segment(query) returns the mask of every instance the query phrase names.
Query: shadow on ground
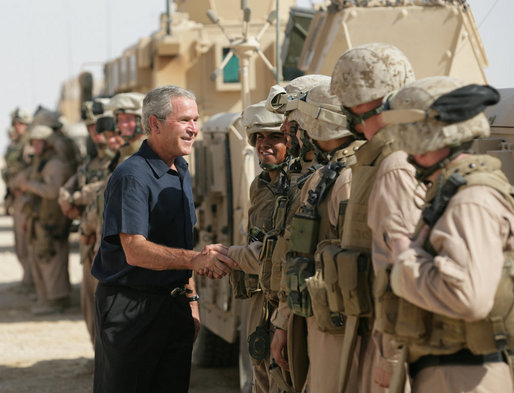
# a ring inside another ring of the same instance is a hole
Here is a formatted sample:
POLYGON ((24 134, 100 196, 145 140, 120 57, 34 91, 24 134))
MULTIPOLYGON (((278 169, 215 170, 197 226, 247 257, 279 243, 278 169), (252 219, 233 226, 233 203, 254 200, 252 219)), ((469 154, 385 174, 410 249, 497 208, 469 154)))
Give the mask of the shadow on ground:
POLYGON ((5 393, 67 393, 71 392, 76 393, 88 393, 92 392, 93 380, 93 360, 81 357, 76 359, 59 359, 40 361, 29 367, 12 367, 0 366, 0 392, 5 393), (59 381, 57 389, 55 384, 51 382, 56 380, 59 381), (45 389, 48 386, 53 386, 52 391, 45 389), (19 383, 23 380, 23 384, 19 383))
POLYGON ((31 308, 35 303, 36 296, 34 292, 30 293, 19 293, 19 282, 14 282, 10 283, 0 283, 0 323, 13 323, 35 321, 82 320, 82 316, 80 308, 80 284, 76 284, 72 285, 71 295, 71 302, 70 307, 66 308, 63 313, 56 314, 45 316, 34 316, 31 312, 31 308))

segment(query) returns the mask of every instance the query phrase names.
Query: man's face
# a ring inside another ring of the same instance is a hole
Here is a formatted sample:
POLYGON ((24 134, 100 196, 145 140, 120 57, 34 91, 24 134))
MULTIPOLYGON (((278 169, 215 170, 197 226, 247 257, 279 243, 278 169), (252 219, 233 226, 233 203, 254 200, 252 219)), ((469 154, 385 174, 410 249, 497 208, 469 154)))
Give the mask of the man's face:
POLYGON ((98 133, 96 130, 96 125, 95 123, 87 126, 88 131, 91 138, 95 145, 103 144, 107 143, 105 137, 102 133, 98 133))
POLYGON ((282 132, 269 132, 264 131, 256 133, 256 150, 260 163, 268 165, 275 165, 284 162, 287 154, 287 140, 286 135, 282 132))
POLYGON ((187 97, 176 97, 171 100, 172 107, 172 111, 165 120, 160 121, 161 126, 157 131, 157 136, 160 144, 168 155, 175 157, 187 155, 191 153, 194 141, 195 141, 199 131, 198 122, 199 115, 196 101, 187 97))
POLYGON ((113 131, 104 131, 103 135, 104 134, 106 142, 108 147, 111 151, 115 152, 121 147, 124 142, 123 138, 117 133, 113 131))
MULTIPOLYGON (((364 124, 360 123, 356 124, 354 128, 358 132, 364 135, 367 140, 371 140, 374 135, 382 128, 387 124, 382 123, 382 118, 381 114, 377 114, 369 118, 364 121, 364 124)), ((354 106, 349 108, 352 113, 356 115, 362 115, 376 108, 382 104, 382 98, 362 104, 354 106)))
POLYGON ((35 157, 36 156, 40 156, 43 154, 45 147, 45 141, 41 139, 32 139, 31 142, 32 147, 33 147, 35 157))
POLYGON ((14 121, 13 124, 16 134, 18 137, 24 134, 26 130, 27 126, 27 124, 22 123, 18 121, 14 121))
POLYGON ((120 112, 117 116, 117 124, 121 134, 122 138, 131 138, 134 134, 136 128, 137 122, 137 115, 120 112))

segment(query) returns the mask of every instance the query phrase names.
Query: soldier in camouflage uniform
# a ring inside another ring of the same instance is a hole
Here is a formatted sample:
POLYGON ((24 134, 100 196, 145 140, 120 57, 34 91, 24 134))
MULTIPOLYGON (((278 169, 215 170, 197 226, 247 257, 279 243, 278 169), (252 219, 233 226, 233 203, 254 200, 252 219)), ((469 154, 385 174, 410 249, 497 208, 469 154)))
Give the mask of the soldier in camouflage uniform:
POLYGON ((341 272, 338 282, 340 288, 341 310, 345 316, 345 342, 342 353, 340 387, 345 386, 352 372, 351 358, 354 358, 353 373, 357 375, 358 383, 355 389, 360 392, 384 392, 389 382, 391 363, 395 363, 397 354, 389 338, 378 335, 370 339, 373 328, 373 306, 371 290, 374 273, 373 269, 391 257, 386 242, 389 237, 412 233, 419 214, 413 197, 416 184, 413 167, 407 163, 405 154, 391 150, 391 142, 380 130, 384 125, 381 120, 382 102, 385 96, 414 79, 414 73, 408 60, 402 52, 392 45, 381 43, 369 43, 349 50, 342 54, 333 70, 331 90, 339 99, 348 118, 349 127, 355 134, 357 138, 366 139, 367 143, 356 153, 357 163, 352 169, 351 195, 342 218, 344 223, 340 243, 341 250, 333 255, 341 272), (388 197, 380 199, 381 205, 377 205, 376 194, 388 197), (391 223, 386 228, 382 227, 385 223, 391 223))
POLYGON ((68 270, 68 238, 71 221, 62 212, 57 201, 59 189, 66 181, 72 173, 70 166, 54 149, 50 141, 54 131, 46 126, 36 125, 30 129, 30 139, 34 152, 34 157, 30 166, 15 177, 11 182, 13 187, 27 193, 29 199, 23 208, 27 215, 26 229, 32 266, 32 274, 38 298, 38 304, 32 308, 32 313, 39 315, 60 312, 69 304, 70 285, 68 270))
MULTIPOLYGON (((351 171, 347 168, 355 162, 354 153, 363 142, 355 140, 346 128, 346 117, 342 114, 336 97, 329 94, 330 78, 326 78, 323 82, 314 87, 304 96, 288 103, 289 119, 298 123, 300 129, 306 132, 315 151, 317 165, 316 170, 305 182, 301 189, 300 206, 292 220, 289 230, 290 234, 289 250, 283 272, 283 280, 287 289, 287 309, 282 303, 276 321, 288 319, 290 323, 287 327, 288 340, 289 366, 295 391, 316 392, 335 392, 337 388, 340 355, 343 339, 344 328, 340 324, 340 314, 330 312, 327 301, 327 293, 331 283, 329 277, 331 270, 319 260, 314 261, 314 253, 318 244, 323 245, 330 239, 337 238, 339 230, 338 215, 340 206, 349 196, 349 186, 351 179, 351 171)), ((284 348, 272 346, 274 356, 283 364, 281 353, 284 348)), ((286 331, 284 326, 279 332, 286 331)))
POLYGON ((99 116, 97 107, 101 108, 108 103, 109 99, 97 99, 93 101, 88 101, 83 104, 83 119, 86 124, 91 139, 95 146, 94 154, 87 157, 84 163, 80 165, 76 174, 70 178, 60 190, 59 203, 63 212, 68 218, 73 219, 80 217, 81 222, 79 227, 80 239, 79 247, 80 253, 80 261, 83 267, 81 291, 81 308, 92 341, 94 344, 94 295, 98 281, 91 274, 91 268, 95 253, 94 249, 96 234, 87 229, 96 223, 96 218, 94 223, 88 222, 92 217, 87 214, 86 208, 96 200, 96 192, 109 172, 108 167, 115 154, 107 147, 104 135, 96 132, 96 123, 99 116))
POLYGON ((7 188, 7 192, 4 203, 6 213, 11 215, 13 219, 15 251, 18 259, 22 267, 23 273, 22 281, 19 290, 25 292, 33 290, 33 283, 25 233, 23 228, 27 217, 23 211, 23 206, 26 201, 26 196, 19 190, 12 187, 9 183, 17 174, 28 166, 30 162, 30 145, 27 127, 32 121, 32 116, 28 111, 18 108, 11 113, 13 132, 10 143, 4 156, 6 166, 2 173, 2 176, 7 188))
POLYGON ((269 302, 259 285, 259 274, 261 270, 259 257, 264 236, 272 227, 273 202, 276 194, 283 192, 283 188, 287 181, 283 168, 287 166, 287 143, 286 136, 280 130, 283 120, 283 115, 269 112, 263 101, 245 108, 242 114, 242 123, 245 128, 249 142, 256 150, 260 165, 263 170, 254 180, 250 187, 250 201, 251 205, 248 212, 248 246, 233 246, 229 248, 228 256, 238 263, 241 272, 233 272, 230 277, 237 298, 250 298, 250 304, 247 328, 247 335, 249 339, 249 351, 252 359, 254 379, 253 392, 273 392, 278 393, 278 389, 269 373, 270 360, 269 355, 270 327, 269 318, 275 307, 273 303, 269 302))
MULTIPOLYGON (((489 86, 467 85, 451 77, 430 77, 409 84, 389 98, 382 119, 388 126, 382 131, 392 137, 394 148, 406 151, 417 169, 417 178, 428 185, 421 221, 413 241, 406 235, 397 237, 390 242, 395 265, 384 266, 377 278, 377 327, 382 331, 393 335, 397 343, 402 345, 402 359, 408 361, 413 393, 441 392, 514 392, 509 356, 514 348, 514 279, 514 190, 501 170, 500 160, 487 155, 474 155, 469 149, 474 138, 489 136, 489 125, 482 111, 499 100, 499 93, 489 86)), ((391 391, 400 392, 403 367, 403 362, 395 370, 391 391)))

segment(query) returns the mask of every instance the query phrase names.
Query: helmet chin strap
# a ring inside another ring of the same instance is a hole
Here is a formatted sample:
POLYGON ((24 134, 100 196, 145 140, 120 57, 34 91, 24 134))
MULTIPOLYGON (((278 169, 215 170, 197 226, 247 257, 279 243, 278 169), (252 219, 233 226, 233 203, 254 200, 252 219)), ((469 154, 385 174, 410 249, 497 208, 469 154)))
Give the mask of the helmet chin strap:
POLYGON ((383 112, 384 108, 383 104, 371 110, 360 115, 356 115, 347 107, 342 106, 342 112, 346 115, 347 119, 347 127, 350 132, 354 135, 355 139, 362 140, 366 139, 363 133, 361 133, 355 130, 355 125, 360 124, 365 125, 365 120, 370 118, 383 112))
POLYGON ((414 166, 416 170, 416 179, 420 182, 427 183, 431 183, 427 179, 438 170, 444 168, 445 166, 459 155, 465 153, 471 153, 470 149, 473 141, 468 141, 456 147, 452 147, 449 155, 438 162, 429 167, 425 167, 420 165, 416 162, 412 156, 408 155, 408 162, 414 166))
POLYGON ((288 166, 291 158, 292 157, 288 155, 283 162, 282 162, 278 164, 263 164, 259 161, 259 166, 261 167, 264 172, 271 172, 282 169, 283 168, 288 166))

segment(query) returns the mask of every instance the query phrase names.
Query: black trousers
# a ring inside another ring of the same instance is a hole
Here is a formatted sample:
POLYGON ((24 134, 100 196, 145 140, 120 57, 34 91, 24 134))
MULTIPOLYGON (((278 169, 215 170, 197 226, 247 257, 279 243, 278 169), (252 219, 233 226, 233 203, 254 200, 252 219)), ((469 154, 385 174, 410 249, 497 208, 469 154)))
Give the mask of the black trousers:
POLYGON ((184 393, 188 392, 191 367, 191 358, 194 335, 194 325, 189 304, 185 296, 172 297, 168 294, 149 293, 125 287, 117 287, 99 284, 95 296, 95 327, 96 331, 95 352, 94 393, 148 393, 153 392, 184 393))

